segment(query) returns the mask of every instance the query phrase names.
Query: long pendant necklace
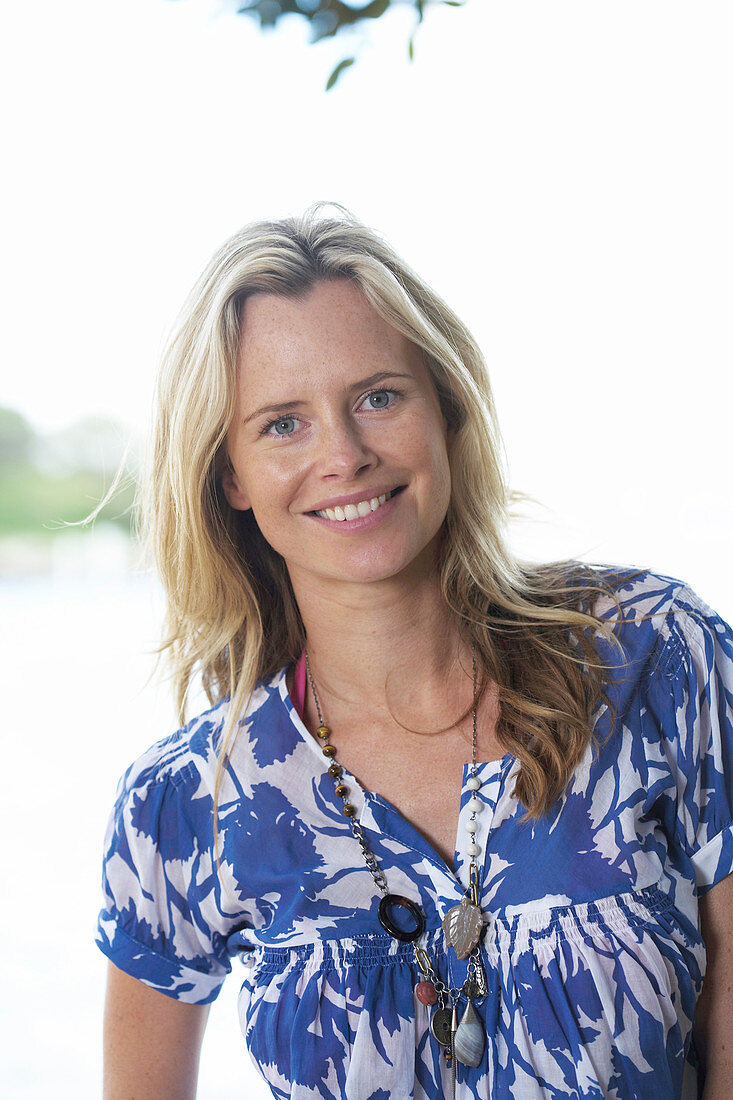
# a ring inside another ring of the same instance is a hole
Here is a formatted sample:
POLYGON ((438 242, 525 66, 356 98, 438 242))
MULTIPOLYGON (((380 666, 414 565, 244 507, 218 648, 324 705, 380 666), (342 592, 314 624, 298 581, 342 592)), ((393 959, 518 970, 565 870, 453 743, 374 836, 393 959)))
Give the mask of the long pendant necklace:
POLYGON ((385 931, 397 941, 412 943, 417 964, 423 977, 416 987, 415 994, 420 1003, 432 1009, 429 1028, 435 1040, 440 1044, 451 1067, 452 1090, 455 1096, 456 1059, 467 1066, 477 1067, 481 1062, 485 1045, 485 1032, 473 1006, 473 1000, 486 996, 488 990, 479 955, 478 945, 484 923, 484 915, 479 904, 477 859, 481 847, 476 843, 477 819, 483 805, 476 795, 482 785, 477 773, 476 652, 473 647, 473 716, 471 773, 467 783, 471 796, 468 805, 470 815, 466 827, 469 840, 466 850, 469 861, 469 888, 461 902, 449 910, 441 924, 447 945, 453 948, 458 959, 468 959, 468 976, 462 988, 453 988, 442 982, 426 950, 416 945, 426 928, 425 916, 418 905, 404 896, 390 893, 386 879, 355 815, 357 809, 348 801, 349 789, 343 779, 343 770, 336 760, 336 749, 329 740, 331 730, 324 722, 306 650, 305 657, 307 674, 318 718, 317 735, 322 744, 323 755, 329 760, 328 773, 335 782, 335 792, 342 801, 342 810, 360 847, 367 867, 382 897, 378 907, 378 919, 385 931), (408 915, 413 925, 407 929, 397 924, 394 918, 398 908, 408 915), (459 1024, 456 1010, 462 996, 467 1003, 459 1024))

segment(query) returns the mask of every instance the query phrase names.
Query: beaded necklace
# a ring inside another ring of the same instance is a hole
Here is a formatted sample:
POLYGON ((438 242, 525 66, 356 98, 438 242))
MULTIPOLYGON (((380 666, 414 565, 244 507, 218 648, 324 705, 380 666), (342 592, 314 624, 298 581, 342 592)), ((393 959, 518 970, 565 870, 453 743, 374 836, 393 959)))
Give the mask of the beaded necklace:
POLYGON ((452 1088, 455 1096, 456 1060, 467 1066, 477 1067, 482 1059, 485 1043, 485 1033, 472 1002, 487 995, 488 990, 479 955, 478 943, 484 926, 484 916, 479 903, 477 858, 481 850, 476 842, 477 816, 483 806, 476 794, 482 785, 477 773, 476 650, 473 646, 473 664, 472 759, 470 776, 466 784, 472 794, 468 804, 470 815, 466 828, 469 838, 466 853, 469 858, 469 888, 460 904, 450 909, 442 922, 446 943, 454 949, 458 959, 468 959, 468 976, 462 988, 448 987, 438 976, 437 969, 424 948, 416 945, 426 928, 425 915, 418 905, 404 896, 390 893, 385 876, 355 816, 357 809, 348 801, 349 789, 343 779, 343 770, 336 760, 336 748, 329 741, 330 729, 324 722, 307 652, 305 656, 306 671, 318 718, 317 736, 322 743, 322 754, 329 760, 328 773, 335 782, 335 793, 343 801, 342 810, 360 847, 367 867, 382 897, 378 907, 378 919, 385 931, 396 940, 412 944, 416 961, 423 978, 416 986, 415 994, 420 1003, 432 1009, 430 1028, 433 1037, 440 1045, 451 1068, 452 1088), (414 926, 406 930, 394 921, 394 909, 406 910, 414 926), (457 1016, 457 1007, 462 996, 466 998, 466 1006, 459 1024, 457 1016))

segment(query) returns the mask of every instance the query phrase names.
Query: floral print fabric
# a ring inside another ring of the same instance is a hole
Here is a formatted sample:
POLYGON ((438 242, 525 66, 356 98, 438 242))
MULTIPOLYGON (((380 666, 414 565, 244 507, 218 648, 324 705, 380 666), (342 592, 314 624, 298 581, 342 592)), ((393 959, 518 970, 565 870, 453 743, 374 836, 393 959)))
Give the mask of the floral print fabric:
MULTIPOLYGON (((733 870, 733 635, 729 626, 680 580, 649 572, 628 580, 621 572, 614 578, 624 617, 614 628, 630 663, 606 643, 598 643, 613 667, 606 683, 617 717, 600 704, 593 717, 602 748, 587 753, 551 814, 539 823, 521 823, 523 808, 511 793, 518 764, 511 755, 479 765, 481 811, 477 839, 482 852, 481 903, 489 921, 480 950, 489 994, 474 1003, 488 1038, 479 1067, 457 1066, 456 1096, 462 1100, 637 1100, 651 1085, 656 1100, 691 1100, 699 1092, 691 1025, 705 970, 705 952, 699 931, 698 897, 733 870)), ((302 724, 287 691, 284 669, 254 693, 226 770, 219 797, 221 867, 214 857, 213 806, 216 758, 228 705, 222 702, 152 748, 130 767, 121 781, 106 840, 99 946, 118 967, 155 989, 189 1003, 213 1001, 236 956, 248 967, 240 995, 240 1019, 250 1054, 276 1097, 304 1100, 433 1100, 451 1095, 450 1072, 428 1027, 430 1011, 416 1000, 413 989, 421 977, 410 946, 387 937, 377 920, 378 894, 329 778, 319 746, 302 724)), ((467 967, 444 944, 440 921, 465 894, 468 870, 460 849, 451 870, 413 826, 387 801, 347 777, 358 818, 392 891, 418 901, 427 917, 425 945, 443 982, 460 988, 467 967)), ((468 818, 468 762, 456 762, 456 791, 463 775, 459 839, 468 818)), ((595 612, 615 619, 616 607, 605 598, 595 612)))

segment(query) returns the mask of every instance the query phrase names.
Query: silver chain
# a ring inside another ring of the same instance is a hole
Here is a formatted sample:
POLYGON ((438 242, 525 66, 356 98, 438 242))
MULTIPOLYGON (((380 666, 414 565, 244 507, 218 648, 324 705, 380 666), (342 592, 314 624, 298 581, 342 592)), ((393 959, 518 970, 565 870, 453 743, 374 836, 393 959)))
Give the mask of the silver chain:
POLYGON ((475 644, 472 644, 472 675, 473 691, 472 702, 473 706, 472 717, 472 762, 471 773, 475 776, 477 769, 477 717, 476 698, 477 676, 477 668, 476 649, 475 644))

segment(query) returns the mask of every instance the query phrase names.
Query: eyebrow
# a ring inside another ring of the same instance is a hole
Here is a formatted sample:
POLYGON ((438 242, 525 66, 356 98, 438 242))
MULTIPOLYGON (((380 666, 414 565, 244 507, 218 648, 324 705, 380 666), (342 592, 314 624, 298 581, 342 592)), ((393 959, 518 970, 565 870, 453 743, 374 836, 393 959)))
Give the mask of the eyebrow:
MULTIPOLYGON (((285 413, 307 404, 305 400, 295 399, 267 405, 262 407, 243 418, 242 423, 246 424, 264 414, 278 412, 285 413)), ((411 380, 414 376, 396 371, 382 371, 371 375, 355 383, 349 388, 353 391, 367 388, 388 379, 401 378, 411 380)))

